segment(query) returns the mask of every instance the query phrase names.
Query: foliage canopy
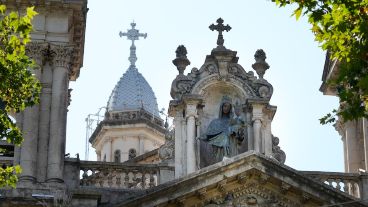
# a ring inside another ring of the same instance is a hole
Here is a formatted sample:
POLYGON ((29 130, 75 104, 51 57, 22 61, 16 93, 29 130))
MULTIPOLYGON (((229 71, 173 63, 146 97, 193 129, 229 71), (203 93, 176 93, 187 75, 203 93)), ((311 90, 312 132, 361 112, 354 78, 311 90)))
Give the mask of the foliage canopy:
POLYGON ((335 88, 340 101, 340 109, 334 110, 319 120, 323 124, 336 122, 336 115, 342 117, 343 121, 348 121, 364 117, 368 119, 368 0, 271 0, 279 6, 282 7, 289 5, 295 5, 298 7, 294 10, 293 14, 298 20, 301 15, 307 15, 309 23, 312 25, 311 31, 315 34, 315 40, 321 44, 322 49, 328 51, 331 60, 337 60, 339 64, 339 71, 336 77, 328 81, 329 86, 335 88))
MULTIPOLYGON (((7 114, 14 114, 23 110, 28 106, 38 103, 41 86, 36 77, 32 76, 32 70, 34 63, 31 58, 26 55, 26 45, 30 40, 30 33, 33 28, 31 22, 32 18, 37 14, 32 7, 28 8, 25 15, 21 16, 16 12, 6 13, 6 7, 0 4, 0 140, 5 140, 9 143, 20 145, 23 140, 21 131, 17 127, 13 120, 7 114)), ((20 174, 20 166, 8 167, 0 167, 0 187, 9 186, 15 187, 17 180, 16 174, 20 174)))

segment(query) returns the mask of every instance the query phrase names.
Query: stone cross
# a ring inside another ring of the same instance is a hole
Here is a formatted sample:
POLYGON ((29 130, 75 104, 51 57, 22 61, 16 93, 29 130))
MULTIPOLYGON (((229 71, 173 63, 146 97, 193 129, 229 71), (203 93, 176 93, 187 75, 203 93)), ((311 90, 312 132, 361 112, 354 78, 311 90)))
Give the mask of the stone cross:
POLYGON ((143 37, 145 38, 147 37, 147 33, 139 33, 139 30, 135 29, 136 23, 132 22, 131 24, 132 28, 126 31, 128 32, 124 33, 120 31, 119 35, 120 37, 125 36, 127 36, 127 39, 132 41, 132 44, 130 48, 130 55, 128 59, 133 67, 135 66, 135 62, 137 61, 136 50, 136 46, 135 48, 134 42, 135 40, 139 40, 139 37, 143 37))
POLYGON ((209 26, 210 30, 214 31, 215 30, 219 32, 218 39, 217 38, 217 43, 218 47, 224 48, 223 43, 224 45, 224 41, 222 33, 223 31, 227 31, 227 32, 231 30, 231 27, 228 25, 224 25, 223 22, 224 22, 222 18, 220 18, 216 20, 217 24, 217 25, 212 24, 209 26))

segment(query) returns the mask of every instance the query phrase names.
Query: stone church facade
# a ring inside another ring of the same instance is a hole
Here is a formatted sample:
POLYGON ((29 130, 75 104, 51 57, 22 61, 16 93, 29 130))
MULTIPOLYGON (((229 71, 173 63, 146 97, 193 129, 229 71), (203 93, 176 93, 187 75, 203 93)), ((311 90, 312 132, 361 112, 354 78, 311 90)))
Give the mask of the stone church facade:
MULTIPOLYGON (((246 70, 238 63, 237 52, 224 47, 224 33, 232 29, 221 18, 209 28, 218 32, 217 46, 205 58, 205 63, 199 68, 193 68, 189 73, 183 74, 188 63, 186 47, 179 45, 173 62, 179 73, 172 82, 169 115, 174 118, 174 130, 168 130, 158 113, 153 91, 137 72, 134 40, 131 49, 131 65, 113 91, 108 104, 109 109, 90 140, 99 155, 98 161, 87 161, 65 157, 65 137, 67 109, 70 99, 69 81, 76 81, 83 63, 84 35, 88 8, 86 0, 11 1, 3 1, 11 9, 21 10, 33 4, 40 14, 34 20, 35 31, 32 35, 32 43, 28 45, 27 52, 36 62, 40 70, 35 74, 42 83, 41 101, 39 105, 27 109, 16 117, 18 125, 24 132, 25 140, 22 146, 14 149, 14 157, 2 158, 0 162, 4 165, 20 164, 24 168, 16 189, 0 189, 0 206, 122 206, 204 206, 208 207, 227 206, 273 207, 322 206, 367 206, 368 192, 368 178, 366 173, 357 171, 365 168, 367 147, 358 144, 365 140, 364 126, 365 120, 356 123, 364 127, 349 127, 349 123, 341 124, 345 153, 346 172, 312 172, 298 171, 283 164, 287 155, 278 147, 279 139, 272 134, 272 122, 278 107, 269 104, 274 87, 265 79, 269 66, 266 60, 266 53, 262 50, 255 51, 255 63, 251 65, 255 72, 246 70), (136 96, 143 97, 138 104, 123 95, 129 88, 124 85, 127 80, 139 81, 145 90, 136 96), (121 149, 113 143, 128 141, 133 145, 121 149), (129 150, 135 148, 136 156, 129 157, 129 150)), ((327 60, 324 74, 328 74, 336 67, 327 60)), ((323 81, 328 80, 328 75, 324 75, 323 81)))

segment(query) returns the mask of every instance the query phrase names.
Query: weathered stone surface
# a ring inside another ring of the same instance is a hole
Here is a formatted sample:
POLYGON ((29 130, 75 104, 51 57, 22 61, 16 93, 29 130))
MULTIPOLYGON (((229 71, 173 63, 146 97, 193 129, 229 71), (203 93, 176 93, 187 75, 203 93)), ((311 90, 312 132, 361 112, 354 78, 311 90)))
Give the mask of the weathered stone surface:
POLYGON ((349 206, 366 206, 366 205, 345 194, 333 189, 321 182, 308 178, 301 173, 261 154, 251 151, 202 169, 194 173, 153 188, 141 195, 123 202, 115 206, 179 206, 240 206, 317 206, 353 201, 349 206))

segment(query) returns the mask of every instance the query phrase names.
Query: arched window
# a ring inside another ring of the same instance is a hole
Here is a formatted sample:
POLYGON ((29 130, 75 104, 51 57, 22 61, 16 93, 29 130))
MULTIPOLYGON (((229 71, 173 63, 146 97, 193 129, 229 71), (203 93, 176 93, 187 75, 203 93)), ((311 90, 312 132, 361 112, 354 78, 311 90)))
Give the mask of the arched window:
POLYGON ((135 158, 136 156, 136 150, 134 148, 130 148, 132 149, 129 149, 129 159, 135 158))
POLYGON ((121 154, 120 150, 115 150, 114 155, 114 162, 119 163, 121 162, 121 154))

